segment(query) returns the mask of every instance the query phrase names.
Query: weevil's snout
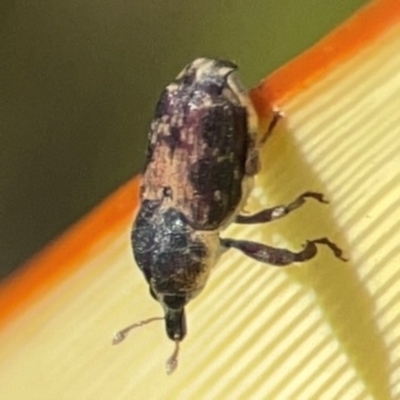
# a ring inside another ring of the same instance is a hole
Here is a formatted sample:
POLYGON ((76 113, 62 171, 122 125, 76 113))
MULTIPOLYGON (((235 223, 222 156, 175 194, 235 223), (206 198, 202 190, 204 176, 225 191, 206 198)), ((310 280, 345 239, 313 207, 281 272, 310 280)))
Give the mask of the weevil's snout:
POLYGON ((164 296, 165 315, 166 331, 169 338, 174 341, 182 341, 186 335, 187 331, 184 304, 187 301, 176 299, 177 296, 164 296), (174 298, 170 300, 168 297, 174 298), (179 303, 180 307, 176 307, 179 303))
POLYGON ((182 341, 186 335, 187 331, 186 327, 186 323, 185 312, 183 308, 179 310, 166 310, 165 317, 166 327, 166 331, 169 338, 174 341, 182 341))

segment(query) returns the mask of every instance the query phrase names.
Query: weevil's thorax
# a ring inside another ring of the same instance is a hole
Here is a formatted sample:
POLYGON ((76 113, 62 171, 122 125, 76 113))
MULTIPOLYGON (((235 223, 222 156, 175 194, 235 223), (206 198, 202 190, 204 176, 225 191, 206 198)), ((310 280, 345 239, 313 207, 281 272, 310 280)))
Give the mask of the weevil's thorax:
POLYGON ((150 201, 143 201, 133 229, 132 236, 134 256, 138 265, 144 274, 152 293, 161 304, 166 296, 171 304, 166 304, 170 308, 179 308, 183 306, 200 292, 205 285, 211 269, 216 262, 219 254, 219 238, 217 232, 198 232, 191 227, 183 214, 172 208, 164 208, 160 202, 150 201))
POLYGON ((141 199, 162 202, 164 209, 174 208, 184 215, 193 229, 201 231, 213 231, 223 229, 233 218, 243 204, 248 194, 249 181, 258 170, 258 159, 256 155, 257 118, 246 91, 242 86, 236 72, 236 67, 232 62, 218 60, 198 59, 187 66, 163 92, 157 106, 154 120, 151 125, 146 165, 143 177, 141 199))

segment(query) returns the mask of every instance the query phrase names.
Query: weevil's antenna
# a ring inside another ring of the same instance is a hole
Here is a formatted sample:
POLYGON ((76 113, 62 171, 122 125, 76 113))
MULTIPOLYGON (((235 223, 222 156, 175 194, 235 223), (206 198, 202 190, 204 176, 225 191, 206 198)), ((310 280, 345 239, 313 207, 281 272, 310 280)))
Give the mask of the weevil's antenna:
POLYGON ((160 320, 164 320, 166 318, 162 317, 154 317, 144 320, 143 320, 128 326, 121 330, 115 333, 111 343, 114 345, 118 344, 121 342, 125 339, 130 331, 136 328, 150 323, 154 321, 160 320))
POLYGON ((171 356, 167 359, 166 364, 166 371, 168 375, 172 374, 174 372, 178 365, 179 345, 179 341, 177 340, 175 340, 175 347, 173 352, 171 356))

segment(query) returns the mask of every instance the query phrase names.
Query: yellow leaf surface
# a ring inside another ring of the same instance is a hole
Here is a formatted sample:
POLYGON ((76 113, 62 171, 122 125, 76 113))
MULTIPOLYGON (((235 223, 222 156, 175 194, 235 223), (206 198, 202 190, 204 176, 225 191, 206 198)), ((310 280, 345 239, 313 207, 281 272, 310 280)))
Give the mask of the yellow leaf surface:
POLYGON ((105 399, 400 399, 400 66, 400 1, 382 0, 373 2, 313 48, 275 73, 251 92, 260 117, 266 120, 272 106, 279 106, 286 116, 263 150, 263 169, 249 203, 249 210, 288 202, 304 191, 312 190, 324 193, 331 203, 324 205, 312 201, 286 218, 266 225, 234 226, 224 235, 253 239, 298 251, 307 239, 328 236, 344 249, 350 260, 344 264, 324 248, 310 263, 283 268, 270 268, 250 260, 232 250, 220 262, 203 293, 187 307, 189 334, 182 344, 178 370, 170 377, 165 374, 165 361, 172 351, 172 344, 165 335, 163 322, 136 329, 121 345, 111 346, 112 333, 131 323, 161 314, 160 306, 151 299, 141 273, 134 265, 129 242, 131 222, 137 202, 138 180, 130 182, 32 261, 17 275, 3 284, 0 290, 0 377, 1 397, 8 400, 105 399))

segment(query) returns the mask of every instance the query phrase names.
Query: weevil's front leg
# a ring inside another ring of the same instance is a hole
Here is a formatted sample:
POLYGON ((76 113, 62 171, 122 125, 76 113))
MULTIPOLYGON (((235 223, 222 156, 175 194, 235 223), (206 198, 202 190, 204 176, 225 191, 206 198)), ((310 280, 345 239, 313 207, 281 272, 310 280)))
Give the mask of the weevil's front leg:
POLYGON ((295 200, 291 203, 286 205, 280 205, 272 208, 266 209, 254 214, 250 215, 238 215, 235 220, 235 223, 246 224, 252 224, 269 222, 280 218, 301 207, 305 202, 307 198, 313 198, 318 201, 322 203, 328 203, 328 201, 324 199, 323 194, 309 191, 302 194, 295 200))
POLYGON ((224 239, 220 239, 221 246, 228 249, 233 248, 238 249, 246 255, 258 261, 276 266, 285 266, 297 262, 303 262, 314 258, 317 253, 317 244, 325 245, 329 247, 336 257, 344 261, 348 261, 342 256, 342 250, 327 238, 323 238, 307 241, 303 249, 299 252, 293 252, 289 250, 278 248, 274 248, 260 243, 249 241, 231 239, 228 238, 224 239))

